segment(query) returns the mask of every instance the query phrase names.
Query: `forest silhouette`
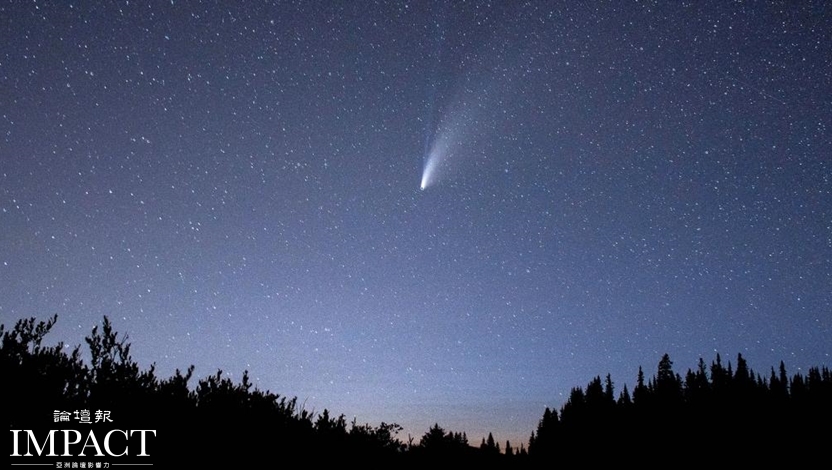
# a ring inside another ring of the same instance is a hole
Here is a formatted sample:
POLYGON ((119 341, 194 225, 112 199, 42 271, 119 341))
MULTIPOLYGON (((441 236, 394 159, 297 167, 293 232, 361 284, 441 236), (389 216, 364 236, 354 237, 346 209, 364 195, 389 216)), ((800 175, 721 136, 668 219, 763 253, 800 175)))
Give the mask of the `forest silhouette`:
POLYGON ((752 370, 741 355, 725 364, 719 354, 709 366, 700 358, 697 368, 680 376, 667 353, 660 359, 655 374, 647 379, 641 366, 632 392, 625 386, 617 395, 611 376, 597 376, 584 387, 574 387, 560 410, 547 408, 527 443, 499 445, 490 433, 478 446, 468 442, 467 434, 446 430, 436 423, 417 441, 411 437, 404 442, 398 434, 403 428, 396 423, 360 424, 354 419, 348 424, 344 415, 332 416, 327 409, 319 414, 302 409, 297 400, 253 387, 246 370, 238 384, 217 371, 192 385, 194 366, 164 379, 157 377, 154 366, 143 371, 132 358, 126 336, 119 336, 106 316, 86 339, 90 363, 85 363, 80 345, 70 351, 62 343, 49 347, 42 343, 58 317, 38 322, 33 318, 20 320, 10 329, 0 324, 0 374, 10 430, 50 428, 54 410, 110 410, 115 417, 113 425, 158 429, 157 439, 150 443, 154 464, 166 469, 172 463, 187 461, 189 465, 266 463, 273 467, 290 462, 361 462, 373 464, 484 464, 500 467, 548 467, 558 464, 618 462, 637 459, 650 468, 688 462, 702 464, 742 464, 802 461, 815 455, 827 462, 832 422, 832 374, 827 367, 809 369, 807 373, 789 375, 783 362, 763 375, 752 370))

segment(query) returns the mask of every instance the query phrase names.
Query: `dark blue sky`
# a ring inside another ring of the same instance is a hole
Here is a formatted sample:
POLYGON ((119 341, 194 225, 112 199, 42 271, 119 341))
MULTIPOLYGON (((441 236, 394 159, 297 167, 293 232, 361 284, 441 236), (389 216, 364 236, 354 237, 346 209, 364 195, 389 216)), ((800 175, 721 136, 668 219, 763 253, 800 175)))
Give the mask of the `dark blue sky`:
POLYGON ((51 341, 77 345, 106 314, 132 340, 134 359, 166 376, 193 363, 200 378, 222 369, 237 379, 247 368, 260 388, 299 398, 307 409, 357 417, 359 422, 400 422, 417 439, 435 422, 477 441, 491 430, 499 442, 527 440, 546 406, 560 407, 570 389, 609 372, 618 387, 633 383, 639 365, 652 372, 662 353, 669 353, 679 373, 718 353, 733 360, 740 352, 763 374, 784 359, 789 372, 832 363, 832 14, 828 2, 504 2, 247 2, 3 2, 0 6, 0 322, 9 325, 21 317, 59 315, 51 341))

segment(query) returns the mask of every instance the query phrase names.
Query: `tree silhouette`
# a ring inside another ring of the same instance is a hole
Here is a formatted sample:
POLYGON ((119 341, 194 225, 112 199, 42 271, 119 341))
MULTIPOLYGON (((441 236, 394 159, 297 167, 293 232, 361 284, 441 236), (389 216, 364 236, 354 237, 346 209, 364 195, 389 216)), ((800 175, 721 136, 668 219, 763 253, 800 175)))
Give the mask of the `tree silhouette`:
POLYGON ((233 381, 220 370, 189 385, 194 375, 193 365, 166 378, 157 378, 154 366, 143 371, 131 357, 127 336, 119 336, 106 316, 86 339, 91 364, 82 362, 80 346, 70 351, 62 343, 48 348, 42 343, 58 317, 44 321, 20 320, 10 329, 0 324, 0 387, 9 406, 6 411, 11 429, 31 429, 32 412, 51 416, 53 410, 111 409, 117 411, 120 426, 129 429, 161 429, 160 434, 178 438, 154 443, 153 454, 163 461, 180 458, 183 450, 206 449, 188 457, 196 465, 231 464, 244 467, 267 458, 285 460, 288 455, 311 455, 319 463, 360 462, 373 465, 431 465, 464 462, 469 465, 521 467, 571 463, 593 451, 593 463, 611 463, 624 454, 649 452, 655 462, 667 462, 690 453, 690 445, 701 441, 703 433, 714 442, 751 441, 760 449, 776 449, 775 455, 739 449, 719 458, 726 465, 786 463, 793 465, 801 462, 794 456, 813 455, 805 450, 826 446, 827 435, 817 431, 832 422, 832 374, 827 367, 811 367, 804 373, 788 375, 784 362, 770 369, 767 380, 753 371, 741 354, 737 354, 736 369, 724 366, 718 353, 709 369, 703 359, 683 376, 674 372, 670 356, 664 353, 651 379, 639 368, 632 399, 625 383, 617 401, 611 376, 596 376, 584 387, 574 387, 560 410, 546 408, 525 449, 521 443, 519 450, 506 441, 504 455, 490 432, 478 449, 469 445, 466 433, 447 431, 436 423, 423 435, 419 445, 405 445, 395 437, 402 428, 398 424, 358 425, 354 418, 348 430, 344 415, 334 417, 326 408, 319 415, 299 408, 296 400, 255 388, 246 370, 238 383, 233 381), (216 449, 226 449, 226 462, 216 449), (790 461, 777 460, 777 456, 789 456, 790 461))

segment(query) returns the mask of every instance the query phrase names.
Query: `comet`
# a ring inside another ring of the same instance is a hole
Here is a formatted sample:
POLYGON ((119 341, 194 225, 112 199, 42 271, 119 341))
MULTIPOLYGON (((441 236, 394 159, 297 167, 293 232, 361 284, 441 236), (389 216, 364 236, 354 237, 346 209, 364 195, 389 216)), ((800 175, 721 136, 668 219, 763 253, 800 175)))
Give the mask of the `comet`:
MULTIPOLYGON (((428 111, 423 154, 423 166, 420 184, 420 191, 472 170, 472 160, 484 154, 507 118, 503 98, 517 81, 514 76, 506 75, 505 70, 526 70, 526 68, 500 65, 488 66, 491 62, 485 59, 478 68, 469 70, 459 77, 455 92, 447 99, 442 99, 443 106, 437 105, 437 99, 443 96, 437 89, 436 70, 431 75, 432 79, 428 88, 428 111)), ((436 57, 439 63, 442 41, 438 41, 436 57)), ((503 54, 494 59, 505 59, 503 54)), ((444 37, 439 33, 438 38, 444 37)))
POLYGON ((470 153, 472 144, 476 144, 476 132, 471 132, 476 126, 469 122, 468 118, 474 114, 466 107, 462 107, 455 102, 454 105, 446 109, 440 120, 438 125, 432 132, 433 137, 426 147, 424 162, 420 185, 420 189, 423 190, 453 176, 461 170, 459 158, 470 153))
POLYGON ((449 160, 452 152, 452 147, 449 143, 453 141, 453 133, 449 131, 449 128, 444 126, 437 130, 436 137, 432 143, 425 159, 420 185, 420 189, 423 190, 439 181, 441 175, 449 172, 453 166, 449 160))
POLYGON ((430 153, 426 159, 422 175, 420 186, 420 190, 425 190, 433 181, 439 157, 436 153, 430 153))

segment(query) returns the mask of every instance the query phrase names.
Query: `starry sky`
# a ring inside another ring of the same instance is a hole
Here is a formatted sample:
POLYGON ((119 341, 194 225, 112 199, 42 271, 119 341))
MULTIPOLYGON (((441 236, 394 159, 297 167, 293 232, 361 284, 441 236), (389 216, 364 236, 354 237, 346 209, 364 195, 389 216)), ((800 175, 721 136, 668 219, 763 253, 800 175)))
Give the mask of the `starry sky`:
POLYGON ((222 370, 236 380, 248 369, 257 387, 299 399, 307 410, 329 410, 361 423, 398 422, 417 440, 435 422, 478 443, 490 431, 498 441, 526 442, 546 406, 561 407, 571 388, 610 372, 617 389, 633 384, 639 364, 650 374, 663 353, 669 353, 679 373, 719 354, 730 360, 740 352, 759 373, 784 360, 790 373, 832 363, 832 9, 828 2, 444 2, 71 2, 3 1, 0 5, 0 323, 59 314, 48 344, 77 345, 106 314, 133 345, 134 359, 165 377, 194 363, 197 378, 222 370))

